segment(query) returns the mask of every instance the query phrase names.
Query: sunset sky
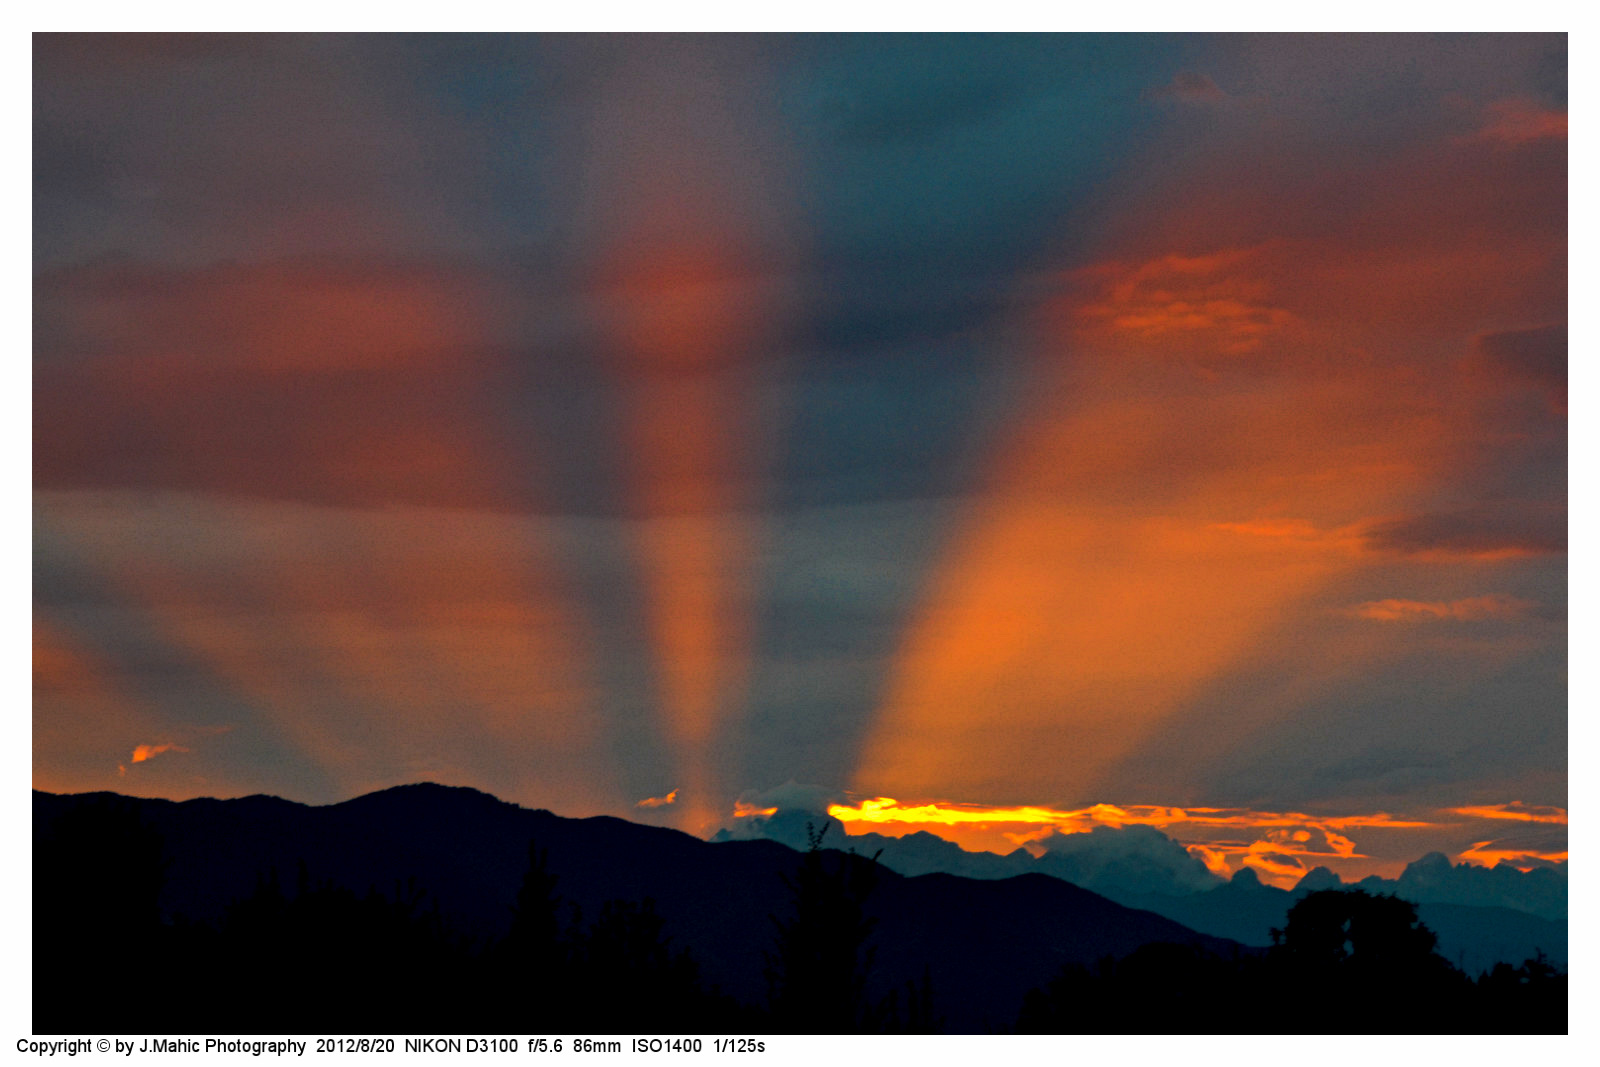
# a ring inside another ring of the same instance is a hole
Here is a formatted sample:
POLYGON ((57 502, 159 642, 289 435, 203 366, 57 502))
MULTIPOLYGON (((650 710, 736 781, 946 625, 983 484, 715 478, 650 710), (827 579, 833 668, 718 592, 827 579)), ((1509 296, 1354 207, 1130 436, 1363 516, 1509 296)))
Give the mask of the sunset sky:
POLYGON ((320 804, 419 779, 466 786, 570 816, 603 813, 709 834, 740 816, 806 798, 865 831, 935 830, 970 847, 1002 850, 1099 825, 1154 825, 1224 872, 1248 865, 1284 884, 1312 866, 1388 875, 1429 850, 1474 862, 1564 860, 1567 848, 1567 38, 1522 36, 35 37, 33 51, 33 787, 179 798, 267 793, 320 804))

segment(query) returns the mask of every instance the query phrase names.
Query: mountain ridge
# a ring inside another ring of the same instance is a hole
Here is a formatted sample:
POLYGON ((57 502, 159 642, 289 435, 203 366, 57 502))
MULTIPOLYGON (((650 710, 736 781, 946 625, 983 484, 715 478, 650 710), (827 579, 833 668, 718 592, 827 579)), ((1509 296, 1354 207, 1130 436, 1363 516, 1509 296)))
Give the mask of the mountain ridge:
MULTIPOLYGON (((766 993, 765 967, 775 919, 792 911, 791 882, 804 856, 771 840, 714 844, 676 830, 642 825, 608 815, 571 820, 542 809, 526 809, 470 788, 417 783, 318 807, 272 798, 157 800, 106 794, 34 794, 35 847, 68 812, 98 803, 130 804, 141 822, 161 837, 165 869, 158 902, 164 922, 217 923, 263 884, 342 885, 355 892, 400 893, 407 884, 427 893, 445 921, 481 944, 503 937, 510 928, 519 886, 528 869, 530 840, 546 853, 558 894, 585 919, 600 915, 607 900, 652 901, 674 946, 690 948, 707 982, 744 1003, 759 1003, 766 993)), ((1233 941, 1199 933, 1154 913, 1125 907, 1087 889, 1038 873, 1002 880, 977 880, 938 872, 909 878, 881 866, 867 906, 876 949, 868 990, 878 998, 927 978, 939 1013, 954 1030, 969 1032, 1010 1029, 1024 993, 1048 981, 1063 965, 1123 956, 1145 944, 1173 942, 1228 956, 1251 952, 1233 941)))

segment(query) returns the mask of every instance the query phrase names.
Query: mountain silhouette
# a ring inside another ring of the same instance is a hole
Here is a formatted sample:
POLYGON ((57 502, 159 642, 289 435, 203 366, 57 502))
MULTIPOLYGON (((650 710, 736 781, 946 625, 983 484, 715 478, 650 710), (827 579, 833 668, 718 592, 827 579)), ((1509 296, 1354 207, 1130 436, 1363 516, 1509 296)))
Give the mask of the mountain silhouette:
POLYGON ((1560 972, 1567 967, 1567 891, 1565 864, 1524 872, 1508 866, 1451 865, 1447 857, 1435 852, 1409 864, 1398 879, 1366 878, 1348 885, 1326 866, 1310 870, 1291 891, 1262 884, 1253 870, 1243 867, 1228 882, 1212 874, 1180 844, 1150 826, 1098 827, 1089 832, 1047 837, 1049 848, 1037 857, 1020 848, 1006 854, 969 851, 925 831, 894 837, 871 832, 847 836, 841 823, 827 815, 783 808, 771 815, 742 819, 737 827, 719 831, 712 841, 767 839, 804 849, 807 825, 828 825, 836 831, 827 847, 879 854, 882 865, 907 876, 940 872, 981 879, 1005 879, 1028 873, 1045 874, 1073 883, 1130 908, 1154 912, 1197 931, 1259 947, 1271 944, 1270 930, 1283 926, 1292 904, 1315 890, 1359 888, 1374 894, 1393 895, 1418 905, 1420 918, 1438 935, 1440 954, 1472 976, 1504 963, 1516 966, 1540 953, 1560 972))
MULTIPOLYGON (((268 931, 301 900, 330 931, 362 922, 380 944, 387 929, 425 930, 436 968, 461 967, 471 953, 508 938, 535 843, 564 915, 597 923, 603 918, 625 939, 643 929, 664 944, 691 952, 698 979, 734 1003, 757 1006, 765 999, 774 925, 794 910, 791 885, 807 856, 772 840, 710 843, 687 834, 606 816, 575 819, 518 807, 472 789, 425 784, 397 787, 321 808, 263 796, 176 802, 105 794, 57 795, 34 791, 35 858, 84 810, 112 804, 146 839, 160 841, 159 882, 146 885, 165 930, 247 929, 268 931)), ((865 993, 876 1003, 898 996, 924 1001, 922 1015, 955 1032, 1005 1031, 1013 1026, 1024 995, 1068 966, 1122 957, 1145 945, 1170 942, 1226 958, 1252 951, 1043 874, 984 881, 937 873, 909 878, 879 866, 864 907, 872 938, 865 993)), ((139 1003, 144 1027, 196 1033, 216 1020, 155 996, 139 1003)), ((411 1032, 429 1031, 428 1002, 415 989, 439 976, 419 973, 411 983, 396 983, 389 999, 405 998, 411 1032)), ((36 1025, 49 1017, 58 984, 36 959, 36 1025)), ((35 899, 60 897, 49 870, 36 866, 35 899)), ((815 860, 828 872, 866 859, 829 851, 815 860)), ((92 1006, 74 1003, 73 1026, 94 1028, 92 1006)), ((70 879, 81 883, 116 874, 74 869, 70 879)), ((635 1030, 619 1002, 612 1032, 635 1030)), ((48 913, 54 926, 68 926, 73 916, 59 908, 48 913)), ((315 978, 290 969, 275 980, 291 984, 315 978)), ((269 1028, 308 1031, 290 1019, 277 1018, 269 1028)), ((387 980, 402 963, 390 961, 377 976, 387 980)))

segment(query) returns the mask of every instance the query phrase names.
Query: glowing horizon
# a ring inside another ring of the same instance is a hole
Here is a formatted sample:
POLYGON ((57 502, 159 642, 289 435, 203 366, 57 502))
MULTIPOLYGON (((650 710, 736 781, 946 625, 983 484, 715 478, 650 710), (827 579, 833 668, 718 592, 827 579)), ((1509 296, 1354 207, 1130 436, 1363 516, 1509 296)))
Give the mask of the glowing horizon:
MULTIPOLYGON (((1068 810, 1037 806, 996 806, 943 802, 902 804, 892 798, 878 797, 828 805, 827 814, 840 821, 848 833, 881 832, 894 836, 926 829, 971 851, 998 851, 982 845, 1002 840, 1039 856, 1045 849, 1040 843, 1053 834, 1091 833, 1097 827, 1149 826, 1166 832, 1222 878, 1249 867, 1265 882, 1287 889, 1317 865, 1326 865, 1342 875, 1361 869, 1351 880, 1381 869, 1392 878, 1406 862, 1420 858, 1421 852, 1402 860, 1376 860, 1343 831, 1427 831, 1467 824, 1465 820, 1527 820, 1565 824, 1566 811, 1549 807, 1526 813, 1518 803, 1439 809, 1435 818, 1399 817, 1386 812, 1328 815, 1229 808, 1097 804, 1068 810), (1204 829, 1265 831, 1255 841, 1201 834, 1204 829)), ((1489 866, 1501 861, 1525 871, 1540 862, 1564 862, 1568 853, 1522 848, 1489 848, 1496 842, 1485 839, 1455 853, 1453 860, 1489 866)), ((779 809, 740 804, 734 810, 735 818, 773 814, 779 809)))

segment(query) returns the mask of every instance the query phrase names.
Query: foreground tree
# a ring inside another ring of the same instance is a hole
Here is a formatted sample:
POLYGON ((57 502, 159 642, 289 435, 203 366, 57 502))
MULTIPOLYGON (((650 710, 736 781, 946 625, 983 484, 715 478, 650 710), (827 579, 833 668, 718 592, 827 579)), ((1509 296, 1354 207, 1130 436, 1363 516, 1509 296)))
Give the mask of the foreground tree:
POLYGON ((867 984, 875 951, 868 943, 877 921, 866 913, 866 902, 878 881, 876 856, 869 860, 851 853, 823 852, 821 845, 829 827, 816 831, 808 824, 808 847, 794 878, 783 879, 793 898, 793 914, 785 918, 771 917, 777 932, 773 951, 766 954, 771 1028, 782 1033, 856 1033, 882 1029, 887 1006, 869 1002, 867 984))

